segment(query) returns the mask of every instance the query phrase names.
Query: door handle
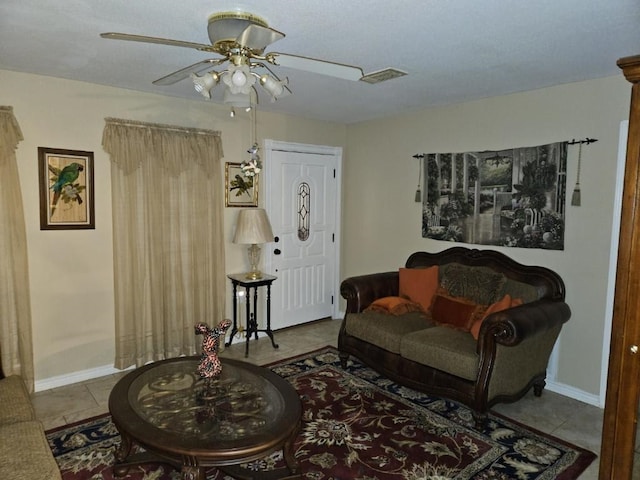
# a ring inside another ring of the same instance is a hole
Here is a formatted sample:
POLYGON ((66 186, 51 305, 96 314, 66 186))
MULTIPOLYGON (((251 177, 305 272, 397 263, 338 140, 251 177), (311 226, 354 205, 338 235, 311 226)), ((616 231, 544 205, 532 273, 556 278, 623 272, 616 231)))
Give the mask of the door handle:
POLYGON ((281 254, 281 250, 279 249, 275 249, 273 253, 276 255, 280 255, 281 254))

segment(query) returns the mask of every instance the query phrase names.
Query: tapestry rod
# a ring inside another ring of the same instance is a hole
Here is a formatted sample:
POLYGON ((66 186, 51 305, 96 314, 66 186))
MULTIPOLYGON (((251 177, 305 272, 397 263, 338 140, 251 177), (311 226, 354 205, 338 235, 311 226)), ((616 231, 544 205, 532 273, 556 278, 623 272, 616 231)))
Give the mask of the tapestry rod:
MULTIPOLYGON (((585 139, 579 140, 572 139, 572 140, 567 142, 568 145, 583 144, 590 145, 588 144, 594 143, 598 141, 598 139, 597 139, 586 137, 585 139)), ((423 154, 416 154, 412 157, 418 159, 423 159, 425 155, 423 154)))
POLYGON ((567 145, 583 144, 590 145, 588 144, 596 142, 599 140, 591 138, 588 137, 583 140, 579 140, 571 139, 573 140, 566 142, 569 144, 567 145))

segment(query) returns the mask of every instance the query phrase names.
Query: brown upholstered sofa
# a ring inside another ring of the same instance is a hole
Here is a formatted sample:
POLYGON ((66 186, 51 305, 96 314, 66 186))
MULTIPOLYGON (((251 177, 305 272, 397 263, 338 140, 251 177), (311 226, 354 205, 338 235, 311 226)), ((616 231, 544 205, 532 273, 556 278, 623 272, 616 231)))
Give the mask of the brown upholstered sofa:
POLYGON ((496 251, 454 247, 438 253, 416 252, 407 259, 405 270, 356 276, 343 280, 340 293, 347 300, 346 313, 339 335, 338 346, 343 367, 347 365, 348 355, 353 355, 389 378, 408 387, 461 402, 471 408, 478 428, 483 426, 490 408, 497 403, 516 401, 533 387, 535 395, 540 396, 545 385, 548 360, 563 325, 571 316, 570 307, 564 302, 565 286, 559 275, 544 267, 523 265, 496 251), (429 288, 433 296, 420 308, 403 308, 400 312, 395 305, 410 293, 407 305, 424 303, 425 299, 416 300, 410 296, 423 294, 429 288), (437 286, 418 285, 407 283, 435 271, 437 286), (454 325, 448 324, 445 317, 456 318, 454 325), (387 310, 392 304, 396 311, 387 310))
POLYGON ((61 475, 46 438, 42 425, 36 418, 29 394, 21 377, 16 375, 5 377, 0 366, 0 478, 4 480, 61 480, 61 475))

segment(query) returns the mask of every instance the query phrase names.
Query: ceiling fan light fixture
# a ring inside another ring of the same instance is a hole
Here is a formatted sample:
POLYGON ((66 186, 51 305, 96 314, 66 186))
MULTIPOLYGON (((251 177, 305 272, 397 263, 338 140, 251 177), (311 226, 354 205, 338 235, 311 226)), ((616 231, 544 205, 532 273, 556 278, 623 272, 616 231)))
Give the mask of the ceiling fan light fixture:
POLYGON ((231 92, 233 94, 243 94, 248 95, 253 87, 256 79, 252 74, 248 65, 233 65, 228 68, 227 74, 223 77, 223 81, 231 92))
POLYGON ((247 82, 247 78, 243 71, 236 70, 232 75, 231 80, 234 85, 240 88, 244 86, 247 82))
POLYGON ((206 98, 211 98, 210 91, 219 81, 220 77, 218 73, 214 71, 215 72, 210 72, 198 77, 194 72, 190 76, 194 84, 195 90, 200 93, 206 98))
POLYGON ((288 78, 284 78, 283 80, 277 80, 271 76, 267 74, 263 74, 260 78, 260 83, 263 88, 271 95, 273 100, 275 100, 284 93, 284 89, 288 82, 288 78))

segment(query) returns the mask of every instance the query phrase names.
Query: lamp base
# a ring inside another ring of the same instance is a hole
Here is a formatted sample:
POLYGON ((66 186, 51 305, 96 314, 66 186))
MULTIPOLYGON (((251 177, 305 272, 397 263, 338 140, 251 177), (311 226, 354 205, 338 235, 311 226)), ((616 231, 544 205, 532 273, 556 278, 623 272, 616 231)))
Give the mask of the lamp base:
POLYGON ((262 272, 258 269, 258 265, 260 260, 261 248, 258 244, 252 244, 248 249, 248 254, 251 270, 246 274, 246 278, 249 279, 256 280, 262 278, 262 272))

